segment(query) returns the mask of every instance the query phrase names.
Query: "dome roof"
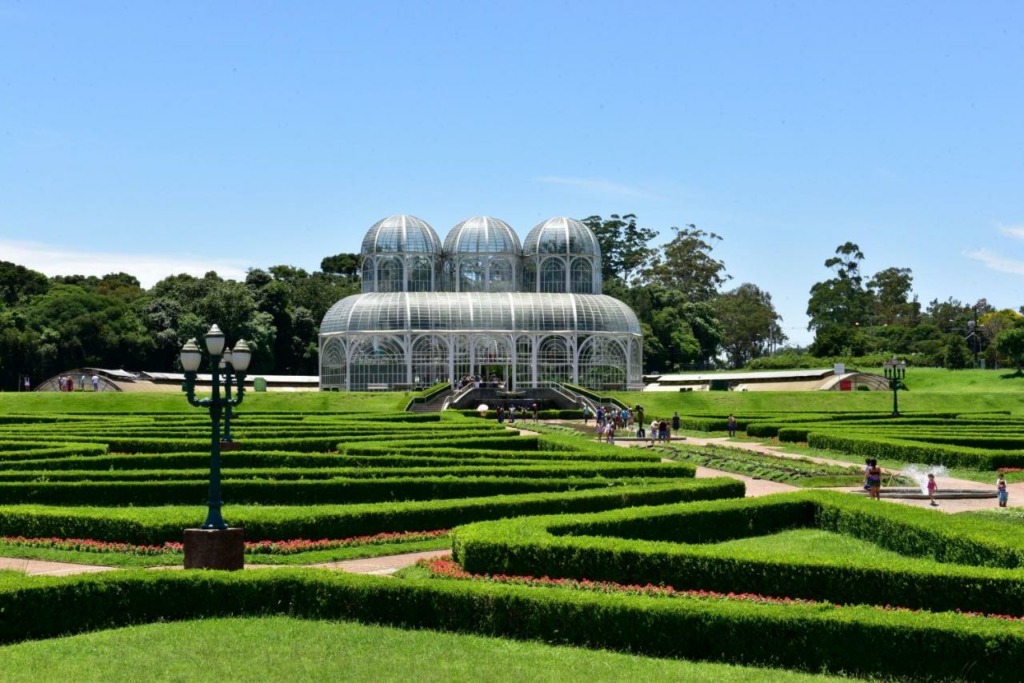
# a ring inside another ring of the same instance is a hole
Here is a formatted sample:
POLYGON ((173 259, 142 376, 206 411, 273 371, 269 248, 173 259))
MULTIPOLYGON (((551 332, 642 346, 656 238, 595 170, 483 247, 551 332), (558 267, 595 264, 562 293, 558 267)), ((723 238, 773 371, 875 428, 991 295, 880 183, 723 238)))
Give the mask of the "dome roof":
POLYGON ((340 300, 324 315, 319 334, 363 332, 428 331, 458 330, 491 331, 611 332, 641 335, 640 324, 634 312, 624 303, 610 296, 599 295, 467 292, 463 293, 392 292, 353 295, 340 300))
POLYGON ((529 233, 524 244, 524 253, 528 255, 543 254, 592 255, 601 256, 600 247, 596 236, 591 229, 578 220, 565 217, 555 217, 538 224, 529 233))
POLYGON ((453 227, 446 237, 444 243, 444 251, 449 254, 509 254, 520 255, 522 250, 518 235, 507 223, 499 219, 485 216, 479 216, 464 220, 453 227))
POLYGON ((432 227, 423 220, 411 215, 395 215, 380 220, 370 228, 363 239, 360 255, 366 256, 380 253, 413 253, 440 254, 441 248, 440 239, 432 227))

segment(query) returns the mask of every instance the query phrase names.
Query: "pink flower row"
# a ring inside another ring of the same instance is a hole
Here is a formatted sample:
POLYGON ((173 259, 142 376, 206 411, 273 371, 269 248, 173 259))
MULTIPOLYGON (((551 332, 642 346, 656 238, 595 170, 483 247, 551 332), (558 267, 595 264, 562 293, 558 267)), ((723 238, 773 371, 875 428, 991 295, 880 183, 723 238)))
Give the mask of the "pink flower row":
MULTIPOLYGON (((448 530, 408 532, 390 532, 339 539, 268 541, 245 542, 245 553, 286 555, 310 551, 430 540, 447 536, 448 530)), ((0 537, 0 544, 35 548, 102 553, 111 552, 150 556, 168 555, 183 552, 183 544, 179 542, 167 542, 161 545, 140 545, 84 539, 0 537)))
MULTIPOLYGON (((419 564, 429 570, 432 575, 441 578, 470 580, 517 585, 544 587, 558 587, 595 592, 717 600, 734 600, 764 604, 791 605, 811 605, 826 608, 843 609, 844 605, 798 598, 776 597, 752 593, 725 593, 703 590, 678 590, 668 585, 630 585, 604 581, 592 581, 584 579, 571 579, 497 574, 493 575, 469 573, 448 556, 438 558, 421 560, 419 564)), ((1011 621, 1024 621, 1024 617, 1011 615, 964 611, 957 609, 955 613, 962 616, 981 617, 1011 621)), ((927 611, 886 604, 872 607, 880 610, 919 613, 927 611)))

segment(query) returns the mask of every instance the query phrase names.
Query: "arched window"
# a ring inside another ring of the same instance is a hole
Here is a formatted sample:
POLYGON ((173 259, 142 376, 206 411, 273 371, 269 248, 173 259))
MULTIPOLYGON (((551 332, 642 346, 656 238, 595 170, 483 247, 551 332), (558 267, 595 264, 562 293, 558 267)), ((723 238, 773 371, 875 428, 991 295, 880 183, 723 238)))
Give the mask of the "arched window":
POLYGON ((520 291, 529 292, 534 292, 538 291, 537 274, 537 265, 535 259, 529 259, 524 264, 523 273, 523 282, 520 291))
POLYGON ((320 370, 321 380, 321 387, 325 389, 345 389, 345 374, 346 368, 344 347, 340 339, 335 337, 327 340, 324 345, 321 356, 320 370))
POLYGON ((464 259, 459 264, 459 272, 458 291, 463 292, 474 292, 485 291, 486 285, 484 267, 483 263, 478 259, 464 259))
POLYGON ((377 270, 378 282, 377 292, 398 292, 403 291, 403 265, 397 258, 393 257, 383 258, 378 260, 378 266, 377 270))
POLYGON ((564 293, 566 286, 566 275, 564 262, 558 257, 547 259, 542 263, 540 277, 540 292, 549 293, 564 293))
POLYGON ((579 354, 579 380, 582 385, 596 389, 607 389, 626 390, 627 351, 622 341, 602 336, 593 336, 582 342, 579 354))
POLYGON ((506 292, 515 290, 515 286, 512 263, 505 259, 495 259, 490 263, 489 282, 488 292, 506 292))
POLYGON ((537 376, 540 381, 567 382, 572 380, 572 357, 567 340, 562 337, 551 336, 543 339, 538 347, 537 360, 537 376))
POLYGON ((571 281, 571 289, 572 293, 587 294, 593 294, 593 271, 592 266, 589 260, 584 258, 577 258, 572 262, 571 281))
POLYGON ((362 267, 362 291, 366 293, 376 292, 375 265, 374 258, 367 258, 363 260, 362 267))
POLYGON ((433 262, 431 258, 417 256, 408 258, 409 277, 408 286, 408 291, 415 292, 428 292, 433 290, 434 283, 433 278, 433 262))
POLYGON ((401 340, 395 337, 379 335, 354 340, 349 349, 349 364, 351 369, 350 382, 350 390, 366 390, 371 385, 390 388, 397 384, 402 385, 406 384, 406 371, 405 352, 401 340))

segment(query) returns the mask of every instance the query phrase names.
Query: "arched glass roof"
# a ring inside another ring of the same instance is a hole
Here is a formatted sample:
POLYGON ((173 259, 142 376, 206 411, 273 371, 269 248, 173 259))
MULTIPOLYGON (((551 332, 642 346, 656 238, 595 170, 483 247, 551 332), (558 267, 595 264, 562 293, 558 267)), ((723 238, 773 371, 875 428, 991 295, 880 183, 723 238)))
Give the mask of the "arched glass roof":
POLYGON ((583 223, 575 219, 564 217, 555 217, 538 224, 530 231, 524 243, 524 251, 525 255, 544 254, 591 255, 601 256, 601 251, 596 235, 583 223))
POLYGON ((507 254, 520 255, 522 250, 518 235, 507 223, 499 219, 485 216, 480 216, 467 219, 454 226, 444 240, 444 252, 448 254, 507 254))
POLYGON ((396 292, 353 295, 339 301, 325 314, 320 330, 320 334, 363 332, 393 333, 407 331, 556 331, 641 333, 639 321, 631 309, 621 301, 605 295, 464 292, 460 293, 396 292))
POLYGON ((423 220, 411 215, 395 215, 380 220, 369 229, 362 242, 361 255, 366 256, 381 253, 422 253, 439 255, 441 251, 440 240, 433 228, 423 220))

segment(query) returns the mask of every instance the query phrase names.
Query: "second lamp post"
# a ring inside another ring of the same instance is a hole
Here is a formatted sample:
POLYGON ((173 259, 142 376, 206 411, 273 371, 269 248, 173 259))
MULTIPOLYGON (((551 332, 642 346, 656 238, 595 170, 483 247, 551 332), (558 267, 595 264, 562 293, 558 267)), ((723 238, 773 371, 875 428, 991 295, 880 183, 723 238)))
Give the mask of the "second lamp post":
POLYGON ((899 389, 904 387, 902 381, 905 377, 906 369, 906 363, 894 357, 887 361, 883 362, 884 375, 889 382, 890 387, 893 392, 893 406, 892 417, 899 417, 900 415, 898 408, 898 393, 899 389))

